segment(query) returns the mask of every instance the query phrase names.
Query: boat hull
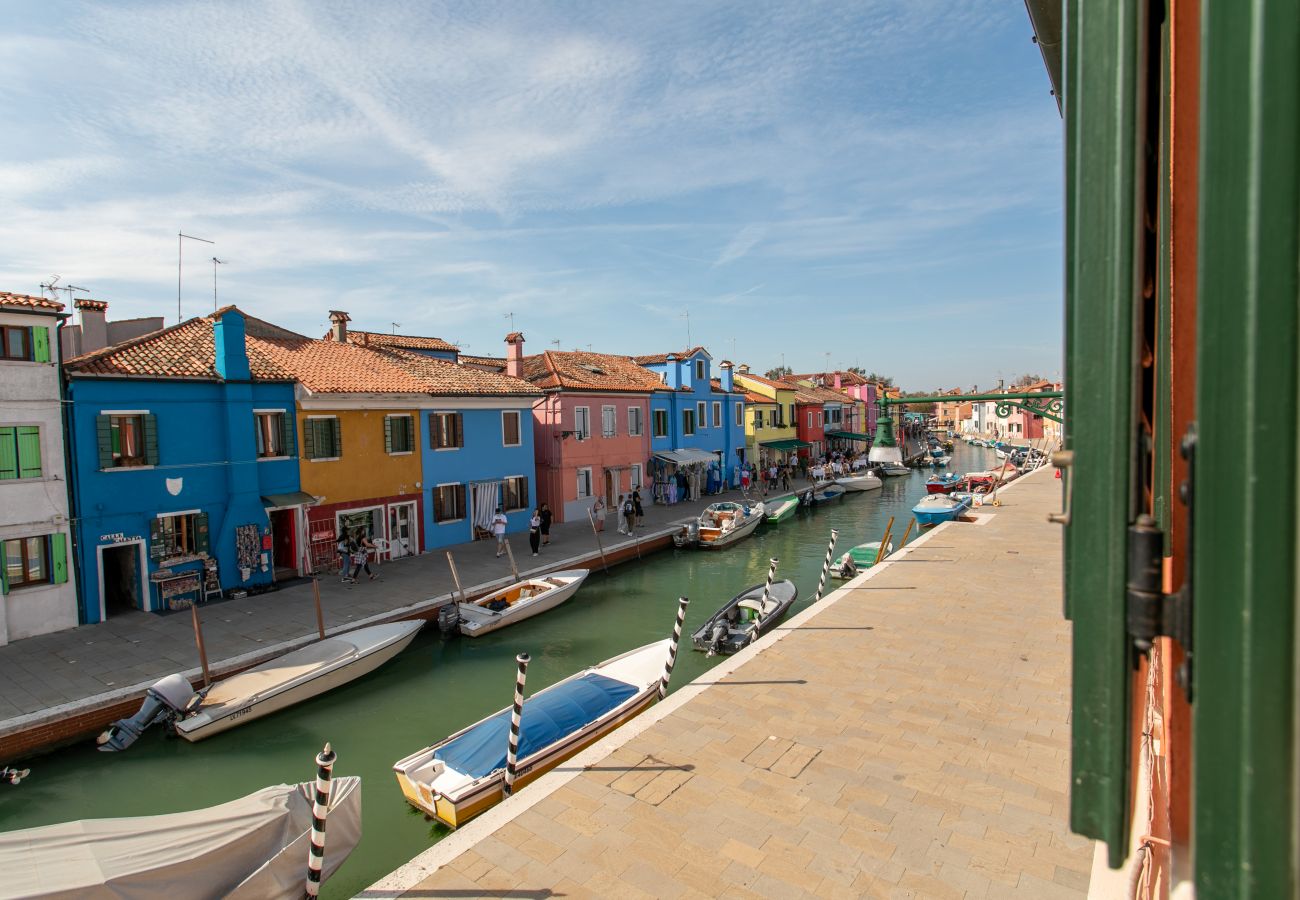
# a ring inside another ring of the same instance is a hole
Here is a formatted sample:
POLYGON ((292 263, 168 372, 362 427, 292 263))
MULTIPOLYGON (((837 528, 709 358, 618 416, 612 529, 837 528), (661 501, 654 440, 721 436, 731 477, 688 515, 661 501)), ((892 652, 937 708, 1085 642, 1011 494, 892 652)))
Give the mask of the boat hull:
POLYGON ((864 492, 882 488, 882 481, 873 475, 858 475, 834 479, 835 483, 842 487, 849 492, 864 492))
POLYGON ((767 514, 767 520, 770 522, 779 522, 784 521, 792 517, 797 511, 800 504, 797 498, 791 498, 774 506, 772 511, 767 514))
POLYGON ((798 597, 797 587, 789 580, 773 582, 770 598, 776 602, 775 608, 765 617, 756 622, 745 623, 753 627, 738 627, 730 628, 724 638, 715 646, 712 637, 714 625, 743 600, 761 597, 765 589, 765 584, 756 585, 746 589, 724 605, 692 634, 692 644, 697 650, 724 655, 735 653, 762 635, 783 620, 798 597))
POLYGON ((474 616, 470 621, 462 621, 459 627, 460 633, 468 637, 478 637, 527 619, 556 607, 574 595, 584 582, 590 571, 584 569, 561 571, 538 579, 526 579, 525 582, 542 582, 552 578, 569 580, 562 586, 554 586, 544 594, 532 600, 515 604, 499 613, 488 613, 475 604, 457 604, 463 616, 474 616))

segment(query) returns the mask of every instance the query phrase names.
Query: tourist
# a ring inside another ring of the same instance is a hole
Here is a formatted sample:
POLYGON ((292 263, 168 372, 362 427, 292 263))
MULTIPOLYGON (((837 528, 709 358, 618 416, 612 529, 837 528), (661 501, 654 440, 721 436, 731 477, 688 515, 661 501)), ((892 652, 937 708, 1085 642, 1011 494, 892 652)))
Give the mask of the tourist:
POLYGON ((794 464, 792 461, 788 461, 781 469, 781 480, 783 490, 789 491, 791 487, 792 470, 794 464))
POLYGON ((622 506, 622 515, 626 522, 626 533, 631 536, 635 527, 636 509, 631 494, 628 494, 622 506))
MULTIPOLYGON (((592 510, 593 518, 597 532, 603 532, 606 518, 606 504, 603 495, 598 495, 593 503, 592 510)), ((539 528, 540 526, 540 516, 539 518, 539 528)))
POLYGON ((353 570, 351 577, 351 582, 356 583, 363 568, 371 581, 376 577, 368 565, 369 551, 375 548, 375 544, 366 535, 361 528, 357 528, 354 533, 353 548, 352 554, 353 570))
MULTIPOLYGON (((529 522, 529 542, 533 557, 539 555, 541 521, 540 510, 535 508, 529 522)), ((603 520, 603 508, 602 510, 602 522, 603 520)))
POLYGON ((541 520, 541 533, 543 546, 549 545, 550 541, 550 530, 553 514, 546 502, 540 505, 539 513, 541 520))
POLYGON ((618 532, 621 534, 626 534, 623 515, 622 511, 625 499, 625 495, 619 494, 617 503, 615 509, 618 525, 618 532))
POLYGON ((491 531, 495 535, 497 544, 496 557, 499 558, 504 555, 505 551, 506 530, 508 522, 508 518, 504 515, 502 507, 497 506, 491 525, 491 531))
POLYGON ((643 520, 644 512, 639 487, 634 486, 632 494, 632 499, 634 507, 635 521, 636 528, 643 527, 643 520))
POLYGON ((353 582, 350 576, 351 562, 351 543, 349 534, 345 528, 340 533, 336 546, 341 574, 341 583, 347 584, 353 582))
POLYGON ((740 480, 741 490, 743 494, 747 495, 749 490, 751 480, 749 467, 743 463, 740 467, 740 480))
POLYGON ((777 490, 778 470, 774 460, 770 465, 768 471, 768 477, 769 489, 773 491, 777 490))

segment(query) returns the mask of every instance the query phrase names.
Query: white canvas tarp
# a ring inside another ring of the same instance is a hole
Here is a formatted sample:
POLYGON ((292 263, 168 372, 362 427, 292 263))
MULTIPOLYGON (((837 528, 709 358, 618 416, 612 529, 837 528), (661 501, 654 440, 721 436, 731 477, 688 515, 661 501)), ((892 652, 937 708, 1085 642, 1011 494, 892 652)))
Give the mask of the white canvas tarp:
MULTIPOLYGON (((239 898, 243 900, 287 900, 304 896, 314 783, 271 786, 235 801, 197 811, 141 817, 84 820, 0 834, 0 898, 88 898, 154 900, 185 898, 239 898)), ((323 878, 327 878, 343 863, 360 840, 360 777, 349 776, 334 779, 327 826, 323 878)))
POLYGON ((698 463, 710 464, 716 462, 718 458, 714 453, 693 448, 664 451, 656 451, 653 455, 662 459, 682 465, 686 465, 698 463))
POLYGON ((476 482, 470 485, 473 493, 472 504, 472 521, 474 526, 490 532, 496 508, 500 505, 499 497, 502 481, 489 481, 487 482, 476 482))

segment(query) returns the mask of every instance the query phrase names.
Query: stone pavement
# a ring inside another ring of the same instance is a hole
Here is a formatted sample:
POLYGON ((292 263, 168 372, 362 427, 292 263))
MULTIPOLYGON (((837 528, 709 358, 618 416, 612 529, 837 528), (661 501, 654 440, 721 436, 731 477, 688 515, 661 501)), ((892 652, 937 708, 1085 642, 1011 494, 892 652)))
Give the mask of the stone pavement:
POLYGON ((1045 469, 1006 488, 1000 509, 978 510, 978 524, 946 524, 760 641, 361 894, 365 897, 497 896, 634 897, 1010 897, 1043 900, 1086 896, 1093 844, 1068 832, 1070 627, 1061 617, 1061 535, 1045 516, 1060 506, 1060 486, 1045 469))

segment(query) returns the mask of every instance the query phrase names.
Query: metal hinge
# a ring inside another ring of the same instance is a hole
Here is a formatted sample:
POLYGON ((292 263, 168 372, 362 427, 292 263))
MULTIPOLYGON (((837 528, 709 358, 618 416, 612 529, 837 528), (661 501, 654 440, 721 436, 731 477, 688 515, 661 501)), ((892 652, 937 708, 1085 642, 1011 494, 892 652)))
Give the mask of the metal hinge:
POLYGON ((1192 554, 1193 502, 1192 491, 1196 434, 1193 423, 1182 440, 1181 451, 1188 464, 1188 479, 1180 486, 1180 496, 1186 508, 1187 530, 1186 568, 1182 588, 1171 594, 1163 593, 1163 534, 1153 517, 1143 514, 1128 529, 1128 578, 1126 586, 1127 628, 1135 650, 1140 654, 1148 654, 1156 637, 1171 637, 1183 647, 1185 658, 1175 676, 1190 703, 1192 699, 1191 669, 1193 654, 1193 609, 1192 554))

